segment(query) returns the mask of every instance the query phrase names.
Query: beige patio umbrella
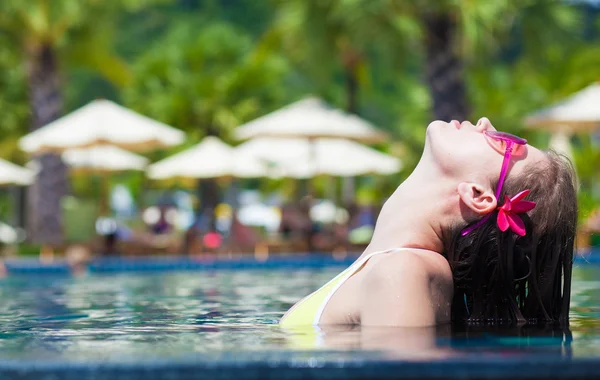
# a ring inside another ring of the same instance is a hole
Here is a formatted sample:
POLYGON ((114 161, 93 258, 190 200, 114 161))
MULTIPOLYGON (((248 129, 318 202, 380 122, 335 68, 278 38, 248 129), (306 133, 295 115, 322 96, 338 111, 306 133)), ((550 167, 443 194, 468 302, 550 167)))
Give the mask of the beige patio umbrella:
POLYGON ((6 160, 0 159, 0 186, 13 185, 17 185, 21 186, 30 185, 34 180, 36 174, 35 170, 34 170, 16 165, 6 160))
POLYGON ((223 178, 229 180, 233 178, 253 178, 266 176, 267 172, 265 165, 254 157, 244 156, 236 151, 230 146, 214 136, 208 136, 195 146, 150 165, 147 170, 147 176, 151 179, 159 180, 174 179, 182 181, 195 181, 205 179, 223 178))
POLYGON ((570 142, 570 137, 574 134, 580 132, 588 133, 600 128, 600 82, 595 82, 560 102, 549 107, 535 112, 528 116, 525 120, 526 125, 533 127, 540 127, 550 130, 552 134, 550 142, 550 147, 560 153, 565 155, 573 162, 573 154, 570 142))
POLYGON ((83 107, 25 136, 19 140, 20 148, 29 153, 54 152, 60 153, 68 149, 88 147, 109 144, 133 151, 147 151, 158 148, 173 146, 183 143, 185 136, 182 131, 139 114, 107 100, 95 100, 83 107))
POLYGON ((355 115, 348 114, 338 109, 333 108, 318 98, 309 97, 289 105, 252 121, 235 129, 236 138, 243 140, 259 137, 314 138, 342 138, 369 143, 377 143, 385 140, 388 136, 365 120, 355 115))
MULTIPOLYGON (((68 149, 77 148, 84 148, 107 144, 138 152, 177 145, 183 143, 185 136, 182 131, 159 122, 134 112, 107 100, 95 100, 85 106, 26 135, 19 140, 19 147, 30 154, 39 154, 48 152, 61 153, 68 149)), ((42 250, 50 252, 50 246, 45 246, 42 250)))
POLYGON ((135 170, 139 171, 144 170, 148 163, 148 159, 144 157, 130 152, 112 145, 99 145, 91 147, 65 150, 62 154, 62 159, 69 168, 70 172, 96 174, 100 175, 101 181, 100 214, 105 215, 108 210, 108 199, 109 195, 108 182, 111 173, 118 172, 135 170))
MULTIPOLYGON (((88 148, 68 149, 61 154, 63 160, 68 167, 70 172, 90 174, 96 174, 100 176, 101 183, 100 210, 100 215, 105 215, 108 210, 108 180, 111 173, 134 170, 144 170, 148 163, 148 159, 144 157, 114 146, 108 145, 100 145, 88 148)), ((31 161, 29 166, 35 167, 37 162, 31 161)))
MULTIPOLYGON (((7 187, 12 185, 21 186, 26 186, 32 184, 35 179, 36 171, 29 168, 19 166, 0 158, 0 186, 7 187)), ((20 204, 21 193, 19 191, 15 191, 11 196, 13 199, 13 204, 16 205, 20 204)), ((7 233, 14 233, 15 229, 7 225, 2 223, 2 229, 7 233)), ((6 239, 0 239, 1 241, 6 239)))
POLYGON ((525 121, 526 125, 533 127, 544 127, 553 130, 567 130, 573 132, 594 130, 600 127, 600 83, 596 82, 583 89, 560 102, 549 107, 535 112, 526 117, 525 121))
POLYGON ((216 137, 208 136, 198 144, 186 150, 166 158, 149 166, 147 172, 148 178, 159 180, 172 178, 191 179, 235 177, 248 178, 265 176, 267 174, 266 167, 259 160, 249 156, 244 156, 216 137))
MULTIPOLYGON (((296 138, 306 139, 312 143, 316 138, 339 138, 352 140, 365 143, 375 143, 384 141, 388 138, 387 134, 379 130, 367 121, 356 116, 331 107, 320 99, 315 97, 308 97, 236 128, 234 132, 236 137, 241 140, 263 137, 296 138)), ((311 166, 315 165, 316 148, 315 144, 311 144, 309 160, 311 166)), ((345 177, 345 189, 350 189, 354 187, 352 177, 345 177)), ((343 192, 348 195, 354 191, 343 192)))
POLYGON ((402 167, 401 161, 397 158, 383 153, 353 141, 342 139, 321 138, 311 141, 304 139, 263 137, 250 140, 237 147, 236 151, 247 157, 252 157, 268 163, 270 177, 309 178, 320 175, 351 177, 372 174, 378 174, 387 175, 399 172, 402 167))
POLYGON ((62 152, 62 158, 72 171, 100 173, 134 170, 144 170, 148 163, 148 159, 144 157, 112 145, 100 145, 87 148, 70 149, 62 152))

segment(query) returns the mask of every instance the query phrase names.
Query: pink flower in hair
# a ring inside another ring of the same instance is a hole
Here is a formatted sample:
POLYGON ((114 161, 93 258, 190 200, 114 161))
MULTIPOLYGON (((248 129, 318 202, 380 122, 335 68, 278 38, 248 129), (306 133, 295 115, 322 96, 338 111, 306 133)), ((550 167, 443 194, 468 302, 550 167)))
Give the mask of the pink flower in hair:
POLYGON ((504 232, 510 228, 512 231, 520 236, 525 236, 526 232, 524 222, 518 214, 525 213, 535 208, 536 204, 535 202, 522 200, 531 192, 528 190, 524 190, 511 198, 505 197, 505 202, 499 209, 497 220, 498 227, 504 232))

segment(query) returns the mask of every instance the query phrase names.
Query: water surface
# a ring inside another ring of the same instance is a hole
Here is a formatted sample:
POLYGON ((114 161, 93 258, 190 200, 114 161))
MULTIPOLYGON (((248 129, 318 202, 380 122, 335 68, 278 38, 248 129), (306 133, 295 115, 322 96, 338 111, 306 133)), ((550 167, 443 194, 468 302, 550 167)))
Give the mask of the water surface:
POLYGON ((47 275, 8 276, 0 281, 0 359, 84 361, 102 361, 176 359, 198 355, 218 355, 229 352, 279 352, 283 350, 322 352, 335 351, 341 357, 349 352, 367 357, 373 352, 389 357, 425 360, 471 355, 488 356, 551 354, 563 357, 600 357, 600 266, 578 265, 574 270, 571 323, 570 330, 536 329, 496 329, 457 331, 444 326, 430 329, 365 328, 341 327, 318 330, 306 328, 289 331, 282 329, 276 324, 285 311, 299 299, 320 286, 340 271, 340 267, 310 270, 269 269, 149 273, 90 274, 78 277, 47 275))

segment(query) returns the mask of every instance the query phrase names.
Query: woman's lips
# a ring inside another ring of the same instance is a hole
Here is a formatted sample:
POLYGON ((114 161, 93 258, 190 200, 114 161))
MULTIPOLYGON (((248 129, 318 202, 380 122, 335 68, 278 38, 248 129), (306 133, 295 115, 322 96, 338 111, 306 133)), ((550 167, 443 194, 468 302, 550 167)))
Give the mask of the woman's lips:
POLYGON ((451 124, 456 127, 454 128, 460 129, 461 125, 461 123, 457 120, 453 120, 452 119, 451 124))

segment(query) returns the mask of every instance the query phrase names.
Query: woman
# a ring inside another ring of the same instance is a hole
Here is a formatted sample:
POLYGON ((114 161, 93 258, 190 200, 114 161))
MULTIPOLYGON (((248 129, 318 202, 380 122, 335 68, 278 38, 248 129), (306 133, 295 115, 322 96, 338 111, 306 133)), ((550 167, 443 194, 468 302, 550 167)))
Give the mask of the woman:
POLYGON ((306 325, 347 324, 400 326, 425 326, 457 321, 488 323, 565 322, 568 318, 573 250, 577 218, 577 207, 573 168, 553 152, 543 152, 527 144, 524 139, 496 131, 487 118, 481 118, 477 124, 435 121, 428 126, 424 152, 415 170, 398 188, 385 204, 379 217, 371 243, 355 263, 320 289, 305 298, 288 311, 281 321, 282 326, 306 325))

